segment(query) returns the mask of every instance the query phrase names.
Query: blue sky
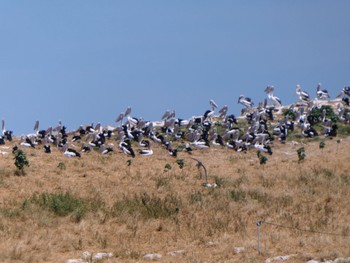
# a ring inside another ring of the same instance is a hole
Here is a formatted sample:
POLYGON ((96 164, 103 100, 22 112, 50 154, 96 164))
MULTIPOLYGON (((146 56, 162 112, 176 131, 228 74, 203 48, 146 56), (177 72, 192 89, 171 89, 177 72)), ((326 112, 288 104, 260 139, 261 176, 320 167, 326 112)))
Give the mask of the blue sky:
POLYGON ((175 110, 178 118, 187 118, 204 113, 209 108, 209 100, 214 99, 219 106, 228 105, 230 112, 238 116, 242 107, 236 103, 240 94, 251 97, 256 104, 267 96, 264 92, 266 85, 275 85, 275 95, 281 98, 283 104, 290 104, 296 101, 295 88, 297 83, 314 98, 319 81, 328 90, 332 98, 339 94, 343 87, 350 84, 350 29, 348 19, 350 1, 343 0, 333 1, 318 0, 300 1, 107 1, 74 0, 70 1, 0 1, 0 79, 1 95, 0 118, 5 120, 7 129, 12 130, 16 136, 32 132, 35 120, 39 120, 41 130, 56 125, 60 119, 70 131, 78 128, 80 124, 97 123, 115 125, 115 118, 128 107, 132 106, 132 115, 150 120, 159 120, 165 110, 175 110))

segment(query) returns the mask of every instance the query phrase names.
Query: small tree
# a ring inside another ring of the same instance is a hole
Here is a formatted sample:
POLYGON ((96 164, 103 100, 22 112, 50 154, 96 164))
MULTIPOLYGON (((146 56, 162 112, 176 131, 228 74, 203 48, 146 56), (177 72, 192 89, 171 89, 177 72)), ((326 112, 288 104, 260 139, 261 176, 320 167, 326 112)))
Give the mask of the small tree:
POLYGON ((260 151, 259 152, 258 150, 257 155, 259 159, 260 165, 265 165, 267 163, 268 159, 266 156, 262 155, 260 151))
POLYGON ((24 166, 29 166, 29 161, 27 159, 26 155, 22 150, 18 149, 14 152, 15 157, 14 158, 15 162, 15 166, 16 166, 18 170, 17 172, 22 174, 23 176, 25 173, 24 168, 26 167, 24 166))

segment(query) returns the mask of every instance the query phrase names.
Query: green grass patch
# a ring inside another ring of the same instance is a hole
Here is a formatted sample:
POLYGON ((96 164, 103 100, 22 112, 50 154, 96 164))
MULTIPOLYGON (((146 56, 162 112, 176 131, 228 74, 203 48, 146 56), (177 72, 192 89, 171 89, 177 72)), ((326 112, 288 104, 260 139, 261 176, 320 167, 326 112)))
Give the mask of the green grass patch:
POLYGON ((118 217, 129 216, 138 217, 142 218, 146 220, 151 219, 165 218, 170 217, 177 214, 181 206, 181 200, 176 196, 172 194, 169 194, 163 198, 158 197, 154 195, 150 195, 146 193, 136 194, 132 197, 124 196, 122 200, 116 201, 111 209, 111 215, 114 217, 118 217))
POLYGON ((24 209, 30 205, 36 205, 41 208, 49 211, 53 213, 58 216, 63 216, 72 215, 72 219, 77 222, 81 220, 88 210, 88 202, 81 198, 75 198, 72 194, 68 192, 64 193, 44 193, 38 194, 34 194, 31 198, 27 199, 23 202, 22 207, 24 209))

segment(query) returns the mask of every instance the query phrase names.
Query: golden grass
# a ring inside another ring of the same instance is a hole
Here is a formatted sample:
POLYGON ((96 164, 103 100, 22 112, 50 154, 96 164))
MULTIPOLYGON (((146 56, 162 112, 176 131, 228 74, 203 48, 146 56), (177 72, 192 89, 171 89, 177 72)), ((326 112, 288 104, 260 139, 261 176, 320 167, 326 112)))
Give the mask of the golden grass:
POLYGON ((215 188, 203 188, 204 175, 202 170, 197 169, 196 163, 188 154, 180 152, 178 158, 184 159, 185 165, 181 171, 175 160, 161 147, 155 146, 153 156, 137 156, 128 167, 127 162, 130 158, 116 149, 111 155, 102 156, 97 152, 83 154, 82 158, 67 158, 55 148, 52 154, 46 154, 40 149, 24 149, 30 164, 25 170, 26 176, 16 176, 13 155, 0 156, 0 258, 5 262, 63 262, 71 258, 79 258, 83 251, 98 252, 112 252, 114 256, 102 262, 144 262, 143 255, 150 253, 160 253, 164 262, 261 262, 267 258, 282 255, 297 254, 288 262, 305 262, 309 259, 331 259, 350 256, 350 191, 349 154, 350 139, 345 137, 339 145, 336 140, 326 140, 325 149, 319 149, 319 142, 307 142, 296 145, 275 143, 272 154, 265 165, 260 165, 255 150, 245 154, 219 148, 204 150, 195 150, 192 156, 202 161, 208 171, 209 183, 218 182, 222 186, 215 188), (30 201, 34 194, 68 193, 89 204, 81 218, 74 217, 74 212, 62 217, 30 201), (257 252, 257 220, 265 220, 261 227, 261 257, 257 252), (296 150, 303 145, 307 157, 299 164, 296 150), (172 256, 168 252, 185 249, 185 253, 172 256), (235 247, 245 247, 244 252, 237 254, 233 251, 235 247), (164 170, 166 164, 172 165, 169 171, 164 170), (125 210, 119 207, 124 199, 125 210), (143 200, 146 194, 152 201, 143 200), (165 210, 158 211, 163 204, 165 210), (322 233, 334 233, 340 235, 331 235, 322 233), (268 224, 274 223, 285 227, 268 224), (170 195, 173 199, 166 201, 170 195))

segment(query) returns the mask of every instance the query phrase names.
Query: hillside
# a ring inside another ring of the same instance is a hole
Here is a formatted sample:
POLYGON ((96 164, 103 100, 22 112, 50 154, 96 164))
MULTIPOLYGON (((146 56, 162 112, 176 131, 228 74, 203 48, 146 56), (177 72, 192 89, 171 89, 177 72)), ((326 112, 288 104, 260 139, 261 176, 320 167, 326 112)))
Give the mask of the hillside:
MULTIPOLYGON (((69 259, 80 258, 84 251, 112 253, 112 257, 100 262, 139 262, 150 261, 143 257, 150 252, 162 255, 161 262, 259 262, 282 255, 293 255, 287 262, 306 262, 312 259, 318 260, 350 257, 350 178, 348 161, 350 157, 350 137, 340 134, 334 138, 321 136, 302 139, 295 130, 284 143, 275 140, 270 143, 273 155, 261 154, 266 157, 265 164, 260 164, 256 149, 239 152, 223 146, 212 146, 206 149, 193 149, 192 155, 180 150, 183 141, 173 143, 179 150, 176 157, 170 156, 162 144, 153 143, 153 155, 130 157, 116 146, 110 154, 102 155, 99 149, 94 149, 78 158, 64 156, 61 150, 54 148, 50 154, 43 152, 41 144, 33 148, 19 147, 24 151, 29 163, 23 175, 16 170, 13 153, 0 155, 0 258, 5 262, 65 262, 69 259), (261 256, 258 255, 257 221, 263 221, 260 228, 261 240, 261 256), (297 152, 303 147, 305 151, 305 158, 299 158, 297 152), (207 172, 209 185, 205 185, 205 168, 207 172)), ((0 147, 2 152, 10 152, 13 144, 20 145, 20 137, 0 147)), ((106 145, 119 144, 114 136, 106 140, 106 145)), ((82 142, 73 142, 69 146, 80 150, 82 142)), ((141 147, 133 142, 135 153, 141 147)), ((247 127, 240 120, 237 126, 247 127)), ((346 127, 340 126, 340 130, 347 131, 346 127)))

